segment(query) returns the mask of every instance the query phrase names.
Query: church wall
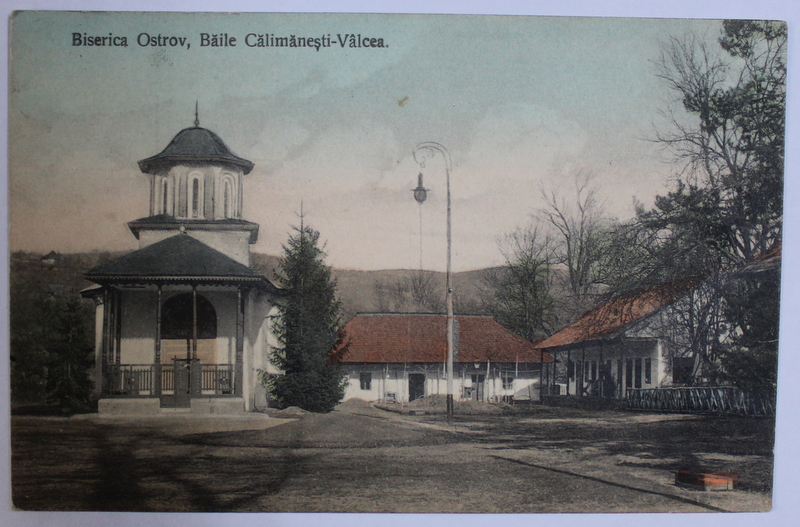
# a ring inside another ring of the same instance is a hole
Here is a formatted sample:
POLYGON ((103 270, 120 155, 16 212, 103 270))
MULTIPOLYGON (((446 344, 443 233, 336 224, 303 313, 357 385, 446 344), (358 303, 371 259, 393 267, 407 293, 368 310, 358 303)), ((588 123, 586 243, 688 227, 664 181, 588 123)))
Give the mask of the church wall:
POLYGON ((245 337, 244 343, 243 380, 243 392, 245 396, 246 412, 265 404, 265 391, 261 385, 259 377, 260 371, 268 368, 270 347, 275 341, 272 331, 270 315, 275 314, 274 304, 269 296, 254 290, 247 294, 246 298, 244 327, 245 337))
POLYGON ((156 313, 157 293, 153 291, 131 290, 122 290, 121 294, 122 310, 120 353, 120 363, 125 364, 152 364, 154 360, 156 324, 156 313))
POLYGON ((189 229, 187 231, 189 235, 218 251, 222 252, 234 260, 249 267, 250 263, 249 241, 250 233, 245 231, 211 231, 195 230, 189 229))

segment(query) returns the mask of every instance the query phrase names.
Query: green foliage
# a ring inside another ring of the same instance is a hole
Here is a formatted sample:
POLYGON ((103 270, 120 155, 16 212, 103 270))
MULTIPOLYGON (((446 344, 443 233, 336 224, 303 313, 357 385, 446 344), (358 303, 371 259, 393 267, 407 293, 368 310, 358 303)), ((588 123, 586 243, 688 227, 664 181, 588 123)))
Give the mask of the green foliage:
POLYGON ((735 285, 725 290, 725 315, 733 327, 731 342, 721 353, 721 363, 723 367, 722 379, 748 391, 774 391, 777 385, 777 372, 780 282, 777 269, 752 277, 745 277, 737 281, 735 285))
POLYGON ((332 410, 344 396, 345 381, 335 365, 330 362, 329 353, 337 341, 338 333, 340 304, 336 297, 336 284, 331 275, 331 269, 324 262, 325 253, 318 246, 320 233, 302 224, 289 239, 280 262, 280 273, 275 279, 285 292, 285 300, 278 305, 279 315, 274 327, 280 346, 273 352, 273 363, 284 372, 282 376, 271 376, 267 378, 267 385, 274 399, 282 406, 298 406, 309 411, 324 412, 332 410))
POLYGON ((42 403, 55 404, 65 412, 82 411, 88 409, 93 385, 90 375, 94 365, 93 352, 92 310, 73 297, 64 297, 51 294, 47 289, 28 281, 12 280, 10 310, 11 354, 11 396, 14 403, 42 403))
POLYGON ((698 42, 673 40, 660 62, 659 75, 677 94, 688 116, 673 118, 673 131, 658 134, 657 139, 673 153, 683 169, 677 190, 659 198, 654 209, 639 216, 646 226, 654 230, 666 230, 676 237, 693 237, 715 255, 720 265, 742 264, 773 249, 781 244, 786 88, 786 24, 777 22, 726 21, 719 42, 729 59, 716 58, 713 50, 698 42))

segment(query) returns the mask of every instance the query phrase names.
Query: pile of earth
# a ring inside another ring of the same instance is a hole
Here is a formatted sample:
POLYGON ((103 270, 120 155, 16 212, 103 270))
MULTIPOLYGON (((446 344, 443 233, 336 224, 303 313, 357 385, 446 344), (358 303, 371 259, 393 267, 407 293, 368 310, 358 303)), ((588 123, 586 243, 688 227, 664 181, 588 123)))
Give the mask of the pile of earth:
MULTIPOLYGON (((446 414, 446 395, 432 395, 420 398, 408 403, 375 403, 374 406, 381 409, 394 412, 406 414, 414 414, 418 413, 431 414, 446 414)), ((515 411, 514 407, 507 403, 501 402, 492 403, 488 402, 468 400, 456 400, 454 403, 454 412, 460 415, 499 414, 507 413, 515 411)))

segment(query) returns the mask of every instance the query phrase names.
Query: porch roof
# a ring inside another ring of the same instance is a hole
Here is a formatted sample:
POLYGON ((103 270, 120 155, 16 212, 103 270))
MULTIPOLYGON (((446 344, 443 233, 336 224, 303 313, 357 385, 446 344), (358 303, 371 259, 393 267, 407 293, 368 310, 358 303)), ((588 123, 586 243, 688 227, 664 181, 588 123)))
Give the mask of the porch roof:
MULTIPOLYGON (((340 363, 443 363, 447 357, 447 316, 442 314, 377 314, 358 314, 345 325, 341 342, 332 350, 332 354, 340 363)), ((456 361, 460 363, 490 362, 550 362, 554 359, 548 354, 542 352, 534 344, 510 331, 488 316, 468 316, 460 315, 455 317, 454 326, 455 346, 457 350, 456 361)))
POLYGON ((248 282, 260 284, 277 291, 274 285, 264 276, 190 236, 184 232, 165 239, 106 263, 96 266, 85 274, 87 279, 97 283, 104 283, 124 281, 133 282, 185 281, 248 282))
POLYGON ((581 344, 585 345, 597 341, 614 337, 619 332, 634 322, 644 318, 663 306, 673 303, 696 285, 697 280, 688 279, 665 284, 638 289, 619 296, 586 312, 576 321, 538 343, 539 347, 552 351, 556 351, 581 344))

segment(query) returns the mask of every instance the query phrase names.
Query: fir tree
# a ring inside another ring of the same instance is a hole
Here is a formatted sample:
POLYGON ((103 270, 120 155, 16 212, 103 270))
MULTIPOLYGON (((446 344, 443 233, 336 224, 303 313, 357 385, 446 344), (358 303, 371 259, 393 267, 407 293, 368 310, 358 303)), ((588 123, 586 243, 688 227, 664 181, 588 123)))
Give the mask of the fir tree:
POLYGON ((278 284, 286 292, 285 300, 279 306, 279 316, 274 327, 280 346, 273 352, 273 363, 285 373, 267 378, 267 385, 272 395, 281 407, 296 406, 309 411, 320 412, 330 411, 343 399, 345 382, 336 365, 329 359, 329 353, 336 342, 338 334, 340 302, 336 299, 336 284, 331 275, 331 268, 324 263, 325 253, 318 245, 320 233, 303 224, 301 215, 301 225, 284 246, 284 255, 280 261, 280 272, 276 277, 278 284))

